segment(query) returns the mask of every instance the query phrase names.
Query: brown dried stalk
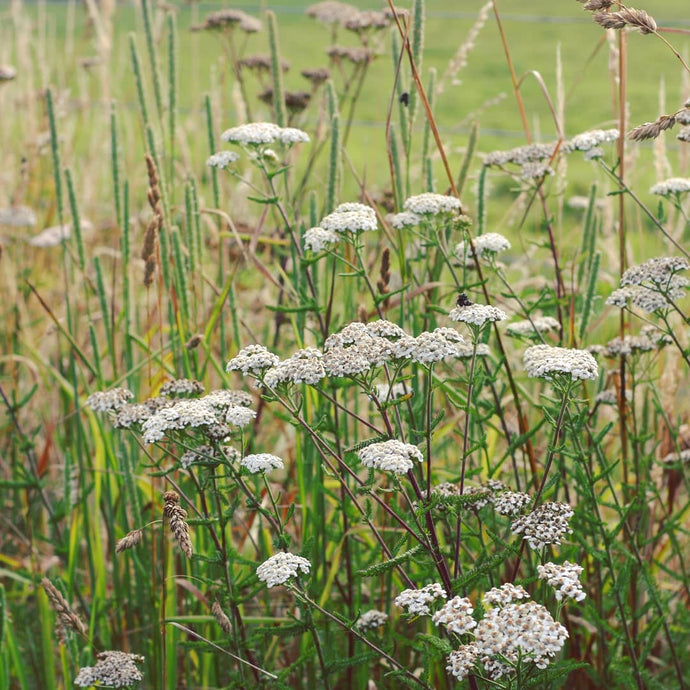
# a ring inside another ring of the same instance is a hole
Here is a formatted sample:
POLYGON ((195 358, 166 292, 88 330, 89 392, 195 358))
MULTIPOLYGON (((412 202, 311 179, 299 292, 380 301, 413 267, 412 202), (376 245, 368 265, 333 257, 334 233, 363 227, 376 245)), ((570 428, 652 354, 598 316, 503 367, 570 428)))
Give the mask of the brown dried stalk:
POLYGON ((137 529, 130 532, 117 542, 115 550, 117 554, 136 546, 142 541, 143 535, 143 529, 137 529))
POLYGON ((70 606, 62 594, 53 584, 49 579, 44 577, 40 582, 52 606, 56 612, 58 617, 58 623, 56 627, 57 632, 60 639, 64 639, 64 630, 72 630, 86 637, 88 633, 88 626, 70 606))
POLYGON ((164 506, 163 511, 164 515, 168 520, 170 528, 182 552, 190 559, 192 555, 192 545, 189 533, 189 527, 186 522, 187 512, 179 506, 180 497, 175 491, 169 491, 164 493, 164 506))
MULTIPOLYGON (((391 276, 390 267, 391 266, 390 259, 390 252, 389 248, 385 248, 382 254, 380 270, 380 277, 377 282, 377 287, 380 295, 386 295, 389 291, 389 285, 391 276)), ((384 306, 388 300, 384 300, 384 306)))
POLYGON ((229 618, 222 609, 218 601, 214 601, 214 602, 211 608, 211 612, 218 623, 220 627, 226 634, 230 634, 232 630, 232 626, 231 622, 229 618))

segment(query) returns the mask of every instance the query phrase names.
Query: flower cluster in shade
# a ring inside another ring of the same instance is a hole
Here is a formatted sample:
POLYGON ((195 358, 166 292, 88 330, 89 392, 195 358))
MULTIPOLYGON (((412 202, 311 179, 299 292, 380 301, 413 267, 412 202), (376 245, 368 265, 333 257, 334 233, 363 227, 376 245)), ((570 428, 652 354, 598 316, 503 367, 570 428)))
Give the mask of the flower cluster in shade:
POLYGON ((523 356, 523 361, 527 374, 532 377, 551 379, 555 376, 569 376, 574 380, 582 380, 595 379, 599 376, 597 362, 589 351, 584 350, 554 347, 546 345, 537 345, 527 348, 523 356))
POLYGON ((422 462, 424 457, 421 452, 416 446, 393 439, 388 441, 373 443, 361 449, 358 453, 359 460, 364 466, 374 469, 393 472, 395 474, 404 474, 413 468, 415 460, 422 462))
POLYGON ((532 549, 539 550, 550 544, 559 544, 566 534, 573 533, 568 523, 575 513, 569 504, 557 502, 547 502, 540 505, 529 513, 518 517, 512 522, 511 529, 514 534, 522 535, 532 549))
MULTIPOLYGON (((301 349, 286 359, 280 360, 263 346, 253 345, 243 349, 227 363, 227 371, 240 371, 257 377, 263 386, 273 388, 281 384, 298 384, 317 385, 326 377, 354 377, 367 374, 390 362, 400 363, 411 362, 427 365, 437 363, 449 358, 464 358, 472 356, 472 347, 466 344, 462 336, 453 328, 443 327, 423 332, 416 337, 409 335, 398 325, 386 320, 378 320, 369 323, 353 322, 325 339, 323 351, 313 347, 301 349)), ((485 345, 478 354, 485 355, 488 351, 485 345)))
POLYGON ((543 334, 552 331, 560 331, 560 324, 557 319, 549 316, 534 317, 529 320, 523 320, 511 323, 506 327, 506 333, 511 336, 531 338, 538 338, 543 334))
POLYGON ((226 142, 246 146, 263 146, 276 143, 287 145, 309 142, 310 138, 307 133, 299 129, 290 127, 281 127, 277 124, 265 122, 256 122, 244 124, 228 129, 221 134, 221 139, 226 142))
POLYGON ((280 552, 271 557, 257 567, 256 572, 258 579, 266 584, 268 588, 285 583, 290 579, 299 575, 300 571, 305 574, 309 574, 311 568, 311 564, 306 558, 286 552, 280 552))
POLYGON ((376 629, 384 626, 388 619, 388 614, 377 610, 368 610, 359 616, 354 625, 355 628, 361 632, 364 632, 376 629))
POLYGON ((418 195, 412 196, 405 200, 403 207, 406 212, 414 214, 418 217, 457 213, 461 211, 462 207, 461 201, 457 197, 453 197, 430 192, 426 192, 418 195))
POLYGON ((613 291, 606 300, 606 304, 624 309, 629 303, 647 313, 671 307, 669 301, 675 301, 683 298, 690 281, 677 273, 690 269, 690 263, 685 257, 655 257, 639 265, 632 266, 624 272, 620 282, 621 287, 613 291))
POLYGON ((124 688, 129 687, 142 681, 143 677, 138 665, 144 663, 144 657, 120 651, 105 651, 97 654, 97 662, 95 666, 82 667, 74 680, 74 685, 81 687, 89 687, 96 686, 101 687, 124 688))

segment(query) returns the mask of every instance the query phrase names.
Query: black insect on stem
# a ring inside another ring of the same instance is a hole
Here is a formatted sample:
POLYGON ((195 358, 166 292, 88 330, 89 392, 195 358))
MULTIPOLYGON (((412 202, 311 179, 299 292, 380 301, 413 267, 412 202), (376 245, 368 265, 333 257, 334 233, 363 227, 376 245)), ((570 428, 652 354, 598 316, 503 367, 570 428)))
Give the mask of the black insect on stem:
POLYGON ((400 96, 399 100, 403 105, 407 107, 409 103, 409 93, 407 92, 403 92, 400 96))

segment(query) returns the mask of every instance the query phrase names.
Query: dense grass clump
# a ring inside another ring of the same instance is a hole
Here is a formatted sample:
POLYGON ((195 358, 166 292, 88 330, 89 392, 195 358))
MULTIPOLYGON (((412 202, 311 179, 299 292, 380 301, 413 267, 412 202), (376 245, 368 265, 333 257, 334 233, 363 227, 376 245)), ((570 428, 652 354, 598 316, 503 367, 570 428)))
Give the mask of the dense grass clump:
POLYGON ((598 0, 552 9, 568 23, 559 48, 541 23, 527 42, 495 1, 458 17, 438 3, 372 9, 328 0, 297 15, 237 8, 156 6, 144 0, 136 8, 112 3, 8 8, 0 86, 4 194, 0 201, 2 318, 0 474, 4 512, 0 590, 0 688, 126 687, 157 688, 652 688, 690 685, 687 551, 690 345, 687 144, 690 139, 690 70, 684 58, 686 31, 644 9, 598 0), (459 113, 460 80, 474 85, 459 113), (463 28, 461 40, 448 38, 454 21, 463 28))

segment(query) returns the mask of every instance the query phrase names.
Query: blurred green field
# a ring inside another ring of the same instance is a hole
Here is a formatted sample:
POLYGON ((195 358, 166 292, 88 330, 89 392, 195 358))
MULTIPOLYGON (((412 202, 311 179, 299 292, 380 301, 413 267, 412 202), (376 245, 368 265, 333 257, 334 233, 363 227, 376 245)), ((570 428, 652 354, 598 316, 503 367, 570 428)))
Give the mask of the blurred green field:
MULTIPOLYGON (((80 61, 93 55, 96 37, 80 5, 52 4, 24 6, 32 22, 18 31, 11 21, 2 21, 0 60, 16 64, 23 41, 29 42, 33 65, 19 64, 20 78, 0 92, 3 112, 27 110, 25 118, 3 118, 0 129, 5 157, 14 155, 12 165, 16 171, 22 152, 15 149, 20 141, 25 148, 43 126, 34 113, 41 105, 27 103, 38 88, 49 84, 69 91, 68 101, 78 100, 78 116, 62 133, 80 157, 92 155, 100 134, 93 131, 107 116, 111 97, 136 117, 136 96, 127 35, 142 28, 138 9, 127 3, 115 12, 112 58, 107 68, 107 86, 100 67, 81 68, 80 61)), ((561 72, 566 136, 597 127, 614 126, 613 86, 607 74, 610 53, 602 32, 575 1, 554 4, 541 0, 531 3, 499 2, 504 28, 518 77, 533 71, 540 73, 554 102, 559 102, 557 71, 561 72)), ((509 148, 525 142, 496 22, 490 13, 456 85, 447 82, 435 105, 436 116, 454 168, 459 167, 471 120, 481 121, 479 151, 509 148)), ((192 136, 199 129, 203 95, 210 92, 218 101, 220 130, 236 123, 227 61, 217 37, 187 30, 208 12, 221 6, 217 3, 175 4, 180 52, 178 99, 181 123, 188 135, 184 164, 199 170, 207 153, 205 138, 192 136)), ((655 119, 662 109, 659 93, 663 83, 667 111, 675 110, 687 98, 689 87, 676 58, 654 37, 629 33, 629 114, 632 125, 655 119)), ((347 153, 359 174, 369 180, 384 180, 387 172, 384 127, 393 87, 391 47, 386 42, 367 79, 355 115, 347 153)), ((330 40, 330 31, 303 13, 308 3, 291 2, 243 3, 242 8, 258 14, 264 7, 277 11, 282 52, 292 65, 284 80, 287 89, 300 90, 307 86, 299 72, 306 67, 329 65, 324 51, 330 40)), ((432 66, 441 77, 459 46, 463 44, 483 3, 452 3, 436 0, 428 2, 423 70, 426 76, 432 66)), ((533 136, 535 140, 551 140, 556 129, 536 79, 527 75, 522 91, 533 136)), ((662 26, 690 28, 685 1, 647 3, 646 7, 662 26)), ((247 37, 245 54, 267 53, 267 31, 247 37)), ((138 153, 136 125, 125 123, 127 138, 123 147, 127 157, 138 153)), ((299 124, 309 131, 317 121, 316 106, 312 105, 299 124)), ((668 34, 681 54, 688 53, 688 35, 668 34)), ((575 193, 587 192, 589 165, 576 179, 575 193)), ((270 118, 268 107, 254 101, 255 118, 270 118)), ((162 12, 158 12, 160 54, 165 54, 162 12)), ((338 40, 347 45, 356 45, 356 38, 344 31, 338 40)), ((358 0, 358 7, 378 7, 377 3, 358 0)), ((144 54, 143 35, 139 30, 139 50, 144 54)), ((673 137, 668 137, 670 150, 676 149, 673 137)), ((7 6, 1 16, 11 16, 7 6)))

